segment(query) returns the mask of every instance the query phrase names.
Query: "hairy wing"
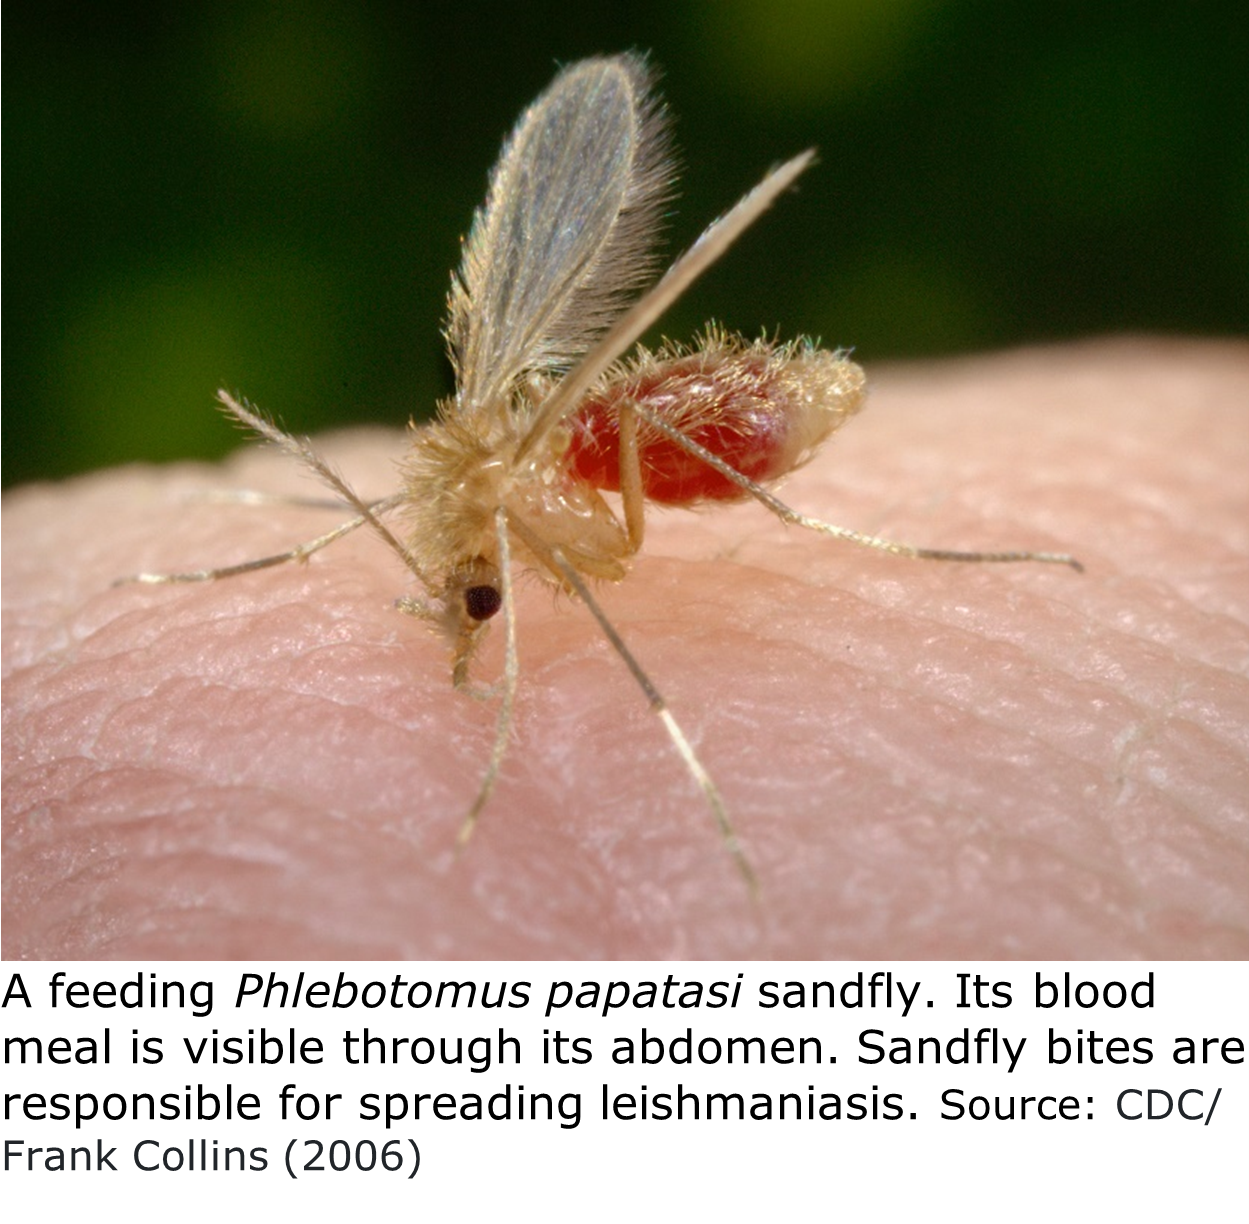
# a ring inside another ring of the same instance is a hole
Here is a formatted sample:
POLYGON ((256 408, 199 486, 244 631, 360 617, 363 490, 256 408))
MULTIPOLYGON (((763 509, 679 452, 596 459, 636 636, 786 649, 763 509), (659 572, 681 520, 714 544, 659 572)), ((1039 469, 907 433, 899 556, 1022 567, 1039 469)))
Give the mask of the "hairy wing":
POLYGON ((446 332, 457 377, 457 405, 466 410, 508 398, 518 379, 530 371, 558 372, 573 364, 611 323, 652 271, 651 239, 673 175, 661 111, 650 93, 650 75, 642 58, 628 55, 582 61, 567 67, 521 117, 493 171, 486 203, 475 217, 458 276, 453 279, 446 332))
POLYGON ((578 403, 598 378, 653 324, 699 275, 712 265, 728 248, 814 160, 814 150, 807 150, 774 169, 727 213, 711 225, 654 286, 617 319, 597 343, 546 398, 531 421, 514 457, 518 460, 529 454, 578 403))

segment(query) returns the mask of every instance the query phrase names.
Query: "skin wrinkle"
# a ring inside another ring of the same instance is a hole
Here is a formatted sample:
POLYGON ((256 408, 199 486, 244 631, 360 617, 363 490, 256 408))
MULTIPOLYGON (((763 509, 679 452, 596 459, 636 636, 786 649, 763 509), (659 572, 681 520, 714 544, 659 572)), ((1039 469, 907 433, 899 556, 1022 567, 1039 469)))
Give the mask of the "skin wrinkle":
MULTIPOLYGON (((724 793, 763 889, 753 906, 680 762, 585 611, 533 580, 516 583, 522 676, 511 752, 474 840, 457 859, 454 836, 488 753, 494 708, 452 693, 443 644, 390 605, 410 588, 394 559, 361 532, 302 565, 186 588, 108 588, 120 573, 241 561, 315 535, 337 520, 309 509, 186 502, 191 489, 311 490, 283 457, 250 448, 217 469, 122 470, 11 495, 4 520, 4 955, 14 956, 568 957, 1249 956, 1249 885, 1244 486, 1249 345, 1119 340, 878 371, 869 407, 781 492, 796 509, 924 545, 1069 547, 1090 566, 1083 576, 1041 567, 970 567, 887 558, 777 524, 760 508, 653 516, 632 577, 595 592, 668 700, 724 793)), ((366 497, 388 491, 402 443, 397 433, 376 430, 323 441, 334 462, 366 497)), ((486 683, 499 674, 501 635, 492 634, 475 675, 486 683)))

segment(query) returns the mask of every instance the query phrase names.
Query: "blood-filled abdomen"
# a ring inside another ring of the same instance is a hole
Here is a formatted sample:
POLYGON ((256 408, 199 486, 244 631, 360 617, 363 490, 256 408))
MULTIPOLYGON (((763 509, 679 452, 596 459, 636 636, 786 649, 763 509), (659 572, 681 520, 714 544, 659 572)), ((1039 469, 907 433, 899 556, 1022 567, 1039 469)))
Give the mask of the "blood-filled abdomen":
MULTIPOLYGON (((865 379, 861 369, 842 354, 822 351, 804 343, 776 346, 762 340, 751 343, 713 331, 698 346, 688 350, 668 347, 656 353, 644 351, 592 389, 566 421, 571 438, 566 458, 572 477, 612 492, 620 488, 620 406, 627 401, 658 418, 750 480, 762 485, 780 478, 809 459, 825 438, 863 404, 865 379)), ((638 442, 643 493, 649 501, 685 506, 700 501, 735 501, 749 495, 742 487, 639 417, 638 442)))

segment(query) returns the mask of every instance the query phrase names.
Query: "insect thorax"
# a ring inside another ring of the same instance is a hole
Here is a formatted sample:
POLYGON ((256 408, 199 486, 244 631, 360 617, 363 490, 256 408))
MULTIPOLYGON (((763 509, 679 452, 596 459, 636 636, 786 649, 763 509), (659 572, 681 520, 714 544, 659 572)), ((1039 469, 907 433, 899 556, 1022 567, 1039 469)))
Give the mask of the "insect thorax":
MULTIPOLYGON (((511 413, 468 413, 447 405, 436 420, 412 428, 411 447, 403 465, 408 525, 407 548, 432 588, 430 593, 444 602, 454 621, 461 594, 469 588, 498 582, 497 508, 504 507, 512 524, 518 520, 548 549, 558 549, 578 570, 594 577, 622 579, 629 547, 625 531, 597 491, 571 474, 567 461, 568 433, 557 429, 547 444, 519 464, 515 461, 521 419, 511 413)), ((515 557, 553 580, 549 554, 540 555, 514 530, 508 534, 515 557)))

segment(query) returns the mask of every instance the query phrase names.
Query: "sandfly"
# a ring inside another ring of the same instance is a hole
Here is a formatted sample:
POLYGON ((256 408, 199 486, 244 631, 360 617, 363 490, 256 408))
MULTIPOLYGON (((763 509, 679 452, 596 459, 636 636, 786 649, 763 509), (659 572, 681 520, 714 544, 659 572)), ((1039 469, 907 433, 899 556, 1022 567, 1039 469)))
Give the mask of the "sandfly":
POLYGON ((845 353, 825 351, 808 342, 748 341, 712 326, 689 347, 670 344, 625 356, 667 309, 813 162, 811 149, 778 166, 707 230, 647 292, 640 292, 654 272, 653 241, 675 177, 665 115, 644 57, 628 54, 575 62, 524 112, 506 142, 452 280, 445 333, 457 388, 432 421, 413 426, 398 492, 366 502, 301 438, 289 435, 244 402, 220 391, 225 411, 308 466, 353 516, 331 531, 280 554, 213 570, 134 576, 133 582, 162 583, 214 580, 307 557, 364 525, 380 535, 420 584, 421 594, 397 600, 399 607, 439 628, 450 642, 453 685, 476 694, 469 667, 491 619, 503 613, 505 648, 493 745, 477 793, 459 829, 465 842, 496 785, 508 743, 520 669, 516 640, 512 562, 528 567, 584 604, 633 676, 700 789, 730 854, 753 891, 756 880, 718 789, 658 690, 604 612, 589 585, 594 580, 621 581, 643 541, 645 503, 681 506, 755 499, 784 521, 850 542, 908 557, 971 562, 1050 561, 1080 568, 1071 556, 1032 551, 968 552, 921 548, 860 533, 799 514, 765 487, 809 460, 822 442, 864 403, 865 374, 845 353), (619 493, 619 512, 601 494, 619 493))

